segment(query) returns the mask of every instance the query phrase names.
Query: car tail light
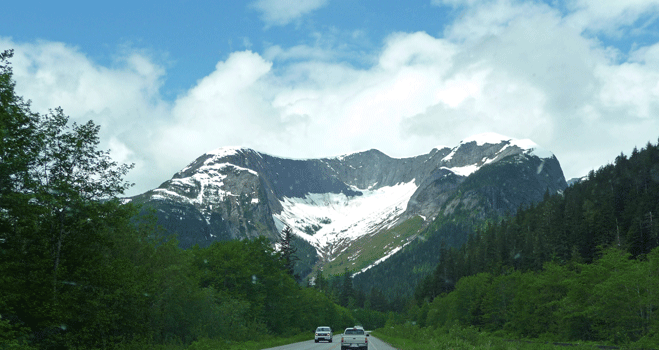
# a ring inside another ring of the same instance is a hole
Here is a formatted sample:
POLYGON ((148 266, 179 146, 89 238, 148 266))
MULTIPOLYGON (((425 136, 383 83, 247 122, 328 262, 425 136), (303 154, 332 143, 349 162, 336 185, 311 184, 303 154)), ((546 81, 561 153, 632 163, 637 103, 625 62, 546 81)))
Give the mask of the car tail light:
POLYGON ((344 337, 342 337, 341 340, 342 344, 344 341, 344 337))

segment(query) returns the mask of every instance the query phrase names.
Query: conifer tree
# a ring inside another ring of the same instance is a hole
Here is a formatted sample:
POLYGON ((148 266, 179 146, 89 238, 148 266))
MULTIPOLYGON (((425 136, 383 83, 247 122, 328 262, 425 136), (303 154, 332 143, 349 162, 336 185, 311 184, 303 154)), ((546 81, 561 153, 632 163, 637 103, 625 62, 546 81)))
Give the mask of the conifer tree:
POLYGON ((339 304, 346 307, 348 306, 350 300, 353 296, 353 289, 352 278, 349 271, 346 267, 344 272, 342 276, 340 288, 339 293, 339 304))
POLYGON ((280 259, 284 266, 284 268, 288 273, 291 276, 296 280, 300 280, 300 276, 296 274, 294 269, 296 263, 299 259, 296 254, 297 250, 293 243, 294 237, 292 230, 288 225, 282 231, 280 235, 279 247, 278 252, 280 259))

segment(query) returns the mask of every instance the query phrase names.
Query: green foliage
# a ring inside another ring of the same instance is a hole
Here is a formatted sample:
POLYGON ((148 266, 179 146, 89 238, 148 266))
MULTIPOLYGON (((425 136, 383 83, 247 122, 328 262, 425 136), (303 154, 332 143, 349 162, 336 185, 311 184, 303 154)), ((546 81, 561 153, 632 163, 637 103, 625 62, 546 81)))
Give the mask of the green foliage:
MULTIPOLYGON (((297 250, 296 255, 299 259, 294 266, 294 276, 310 276, 313 272, 313 266, 317 263, 318 259, 318 255, 316 251, 315 247, 305 240, 294 236, 292 243, 297 250)), ((259 232, 266 232, 265 229, 259 232)))
POLYGON ((289 226, 286 226, 280 234, 280 237, 278 251, 279 257, 283 263, 284 267, 289 274, 297 280, 301 280, 299 276, 295 274, 295 266, 297 261, 300 260, 296 254, 297 252, 297 248, 294 244, 294 238, 292 230, 289 226))
POLYGON ((70 123, 60 108, 42 116, 31 112, 28 104, 15 94, 11 69, 7 61, 12 56, 9 50, 0 55, 0 224, 0 348, 32 349, 93 348, 140 349, 181 349, 190 344, 197 348, 221 344, 221 348, 257 348, 263 344, 276 343, 280 337, 303 334, 309 338, 317 325, 330 325, 337 330, 355 324, 354 316, 346 309, 335 304, 325 293, 312 288, 303 288, 290 276, 290 265, 274 252, 269 242, 263 239, 216 243, 206 248, 180 249, 176 240, 164 237, 153 215, 138 215, 140 208, 116 199, 129 185, 122 179, 131 166, 118 164, 110 159, 108 151, 97 151, 99 127, 91 121, 81 125, 70 123))
POLYGON ((649 143, 644 150, 634 150, 631 157, 619 156, 614 165, 608 165, 589 175, 588 179, 569 188, 561 195, 550 196, 546 191, 543 202, 525 209, 499 223, 482 226, 459 248, 440 245, 438 263, 434 271, 419 283, 415 290, 416 305, 408 309, 408 317, 421 325, 445 327, 454 323, 508 335, 515 338, 524 337, 550 340, 593 341, 644 346, 656 340, 657 313, 659 309, 657 263, 659 232, 656 222, 659 204, 659 147, 649 143))
MULTIPOLYGON (((372 288, 378 288, 391 303, 397 299, 410 297, 417 282, 433 269, 437 262, 437 255, 436 248, 441 240, 435 239, 446 234, 450 235, 452 227, 429 237, 418 238, 414 240, 401 250, 387 259, 387 263, 377 265, 370 268, 367 272, 355 276, 353 280, 355 289, 369 293, 372 288)), ((423 219, 417 216, 404 222, 397 226, 383 233, 374 236, 368 243, 364 245, 375 251, 383 251, 385 247, 395 240, 400 245, 407 243, 416 235, 420 233, 423 223, 423 219)), ((381 256, 374 257, 362 266, 355 265, 355 269, 360 269, 371 264, 381 256)), ((367 250, 363 249, 364 255, 368 256, 367 250)))
POLYGON ((277 337, 267 336, 258 340, 238 341, 240 342, 217 339, 204 338, 197 341, 186 348, 189 350, 213 350, 217 349, 230 350, 257 350, 267 348, 271 348, 308 340, 314 337, 311 333, 302 333, 295 336, 289 337, 277 337))
POLYGON ((554 263, 547 263, 542 271, 516 272, 495 277, 487 273, 461 278, 452 292, 438 296, 429 305, 428 313, 420 312, 424 308, 410 309, 411 315, 419 324, 435 328, 448 327, 455 323, 493 332, 499 332, 513 338, 537 338, 552 341, 591 341, 627 344, 638 342, 646 343, 657 337, 656 328, 658 321, 656 312, 659 308, 659 275, 656 270, 659 265, 659 247, 652 251, 645 260, 630 259, 630 254, 615 248, 604 251, 602 257, 592 264, 579 264, 561 265, 554 263))
POLYGON ((383 327, 386 323, 390 316, 388 313, 364 308, 353 310, 353 314, 358 324, 359 324, 366 329, 370 330, 379 328, 383 327))
MULTIPOLYGON (((407 350, 444 349, 466 349, 479 350, 483 349, 518 350, 551 350, 564 349, 566 344, 548 344, 544 342, 510 341, 493 336, 487 333, 478 331, 475 327, 466 327, 455 324, 440 328, 421 327, 409 324, 387 324, 387 326, 372 332, 373 335, 398 348, 407 350)), ((569 349, 594 349, 591 345, 572 344, 569 349)))
MULTIPOLYGON (((323 266, 323 271, 328 275, 335 275, 342 274, 346 267, 350 270, 358 271, 372 264, 377 260, 381 258, 383 253, 397 246, 401 246, 408 243, 409 239, 418 233, 423 224, 423 218, 416 216, 405 221, 394 227, 380 232, 376 235, 367 235, 353 242, 337 257, 323 266), (357 260, 353 257, 358 254, 357 260)), ((365 290, 360 285, 360 289, 365 290)), ((381 285, 377 287, 383 289, 381 285)), ((370 287, 375 285, 368 285, 370 287)))

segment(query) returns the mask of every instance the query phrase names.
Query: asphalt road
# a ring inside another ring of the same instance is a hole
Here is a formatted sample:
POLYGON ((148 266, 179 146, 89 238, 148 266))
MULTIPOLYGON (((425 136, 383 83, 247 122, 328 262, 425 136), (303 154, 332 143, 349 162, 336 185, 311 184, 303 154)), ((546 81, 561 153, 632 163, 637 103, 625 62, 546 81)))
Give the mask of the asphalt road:
MULTIPOLYGON (((322 341, 316 344, 313 339, 306 341, 282 346, 266 349, 263 350, 340 350, 340 346, 341 334, 337 335, 334 335, 332 343, 322 341)), ((368 338, 369 345, 368 346, 368 350, 396 350, 396 349, 371 335, 368 338)))

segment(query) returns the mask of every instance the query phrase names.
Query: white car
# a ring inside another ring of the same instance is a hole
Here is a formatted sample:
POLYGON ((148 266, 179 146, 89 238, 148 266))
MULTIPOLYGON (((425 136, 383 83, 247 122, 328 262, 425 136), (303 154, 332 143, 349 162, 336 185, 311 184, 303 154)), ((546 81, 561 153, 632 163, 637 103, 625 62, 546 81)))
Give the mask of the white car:
POLYGON ((341 350, 368 350, 368 335, 363 328, 359 327, 353 327, 351 328, 346 328, 342 337, 341 338, 341 350))
POLYGON ((317 328, 315 332, 315 342, 317 343, 321 340, 325 340, 331 342, 332 342, 333 334, 331 328, 326 326, 321 326, 317 328))

